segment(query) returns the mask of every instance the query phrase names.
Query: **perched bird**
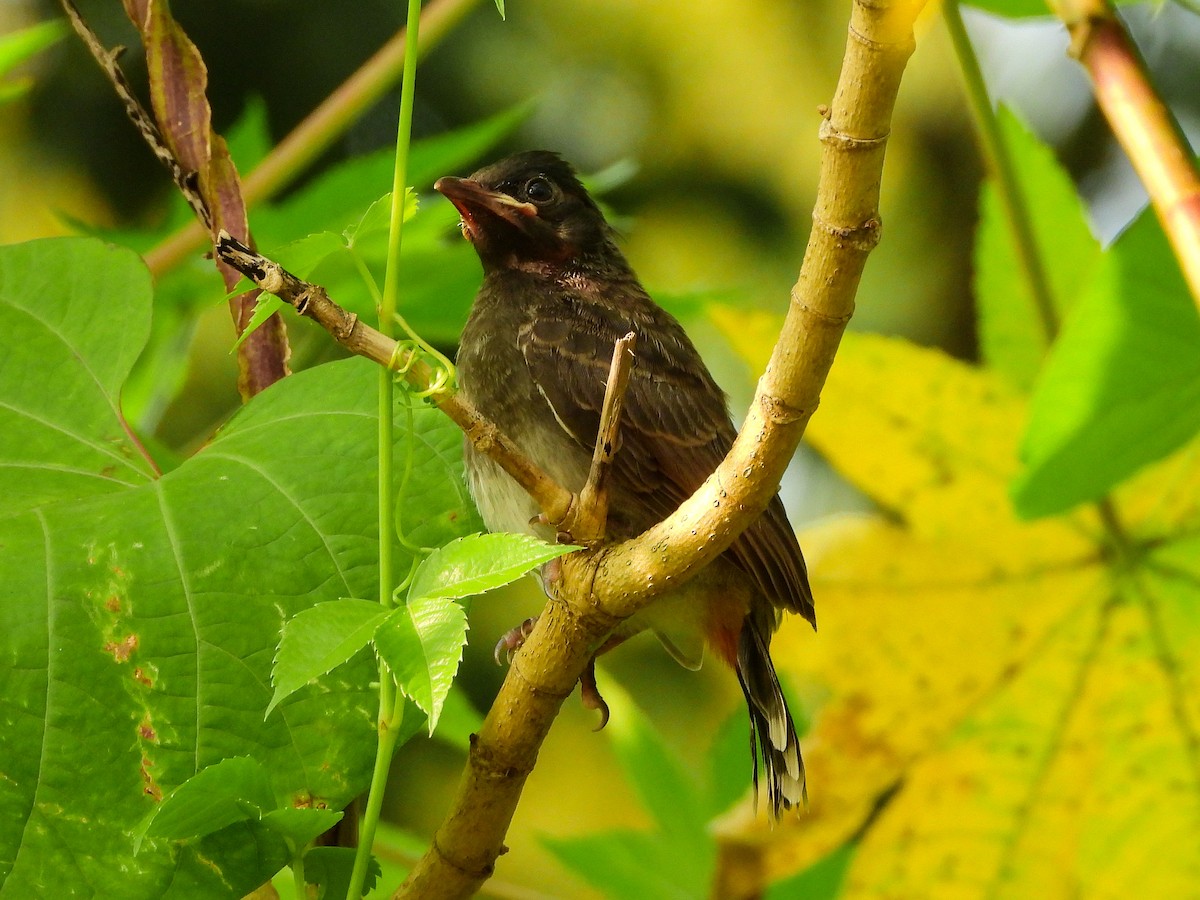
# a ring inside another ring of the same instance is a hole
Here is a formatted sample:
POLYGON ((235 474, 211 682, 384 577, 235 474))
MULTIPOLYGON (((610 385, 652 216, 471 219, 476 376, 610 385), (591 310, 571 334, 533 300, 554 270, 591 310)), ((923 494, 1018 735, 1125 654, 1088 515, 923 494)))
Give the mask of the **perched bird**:
MULTIPOLYGON (((578 493, 589 471, 614 343, 631 330, 638 337, 620 428, 620 445, 609 476, 608 539, 630 539, 668 516, 704 482, 726 455, 736 437, 724 395, 679 323, 651 300, 618 247, 602 213, 565 160, 550 151, 531 151, 512 156, 463 178, 443 177, 434 186, 458 208, 462 229, 483 262, 484 279, 463 332, 457 361, 461 393, 564 487, 578 493)), ((725 552, 687 584, 664 595, 619 627, 607 647, 642 630, 652 630, 680 663, 698 669, 706 644, 735 669, 749 708, 755 785, 760 753, 772 815, 806 798, 805 776, 794 726, 769 653, 770 640, 785 609, 816 623, 804 559, 778 495, 761 516, 725 552)), ((526 493, 492 461, 467 445, 466 464, 470 490, 489 530, 538 533, 538 509, 526 493)))

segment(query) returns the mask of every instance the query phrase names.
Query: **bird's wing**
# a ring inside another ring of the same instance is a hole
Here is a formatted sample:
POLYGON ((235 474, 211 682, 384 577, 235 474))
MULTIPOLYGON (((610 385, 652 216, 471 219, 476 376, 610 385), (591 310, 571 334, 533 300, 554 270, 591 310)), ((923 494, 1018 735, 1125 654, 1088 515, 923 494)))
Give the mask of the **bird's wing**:
MULTIPOLYGON (((615 455, 612 472, 614 492, 643 506, 645 515, 629 517, 639 531, 666 517, 697 489, 725 457, 736 435, 721 393, 677 321, 648 301, 616 308, 561 294, 554 303, 539 304, 519 331, 518 344, 533 379, 562 428, 590 452, 594 448, 609 367, 616 340, 633 329, 639 337, 624 403, 619 450, 615 455)), ((729 548, 731 559, 756 580, 763 593, 776 605, 815 620, 811 594, 801 550, 777 495, 765 511, 729 548)), ((614 508, 611 517, 623 514, 614 508)))

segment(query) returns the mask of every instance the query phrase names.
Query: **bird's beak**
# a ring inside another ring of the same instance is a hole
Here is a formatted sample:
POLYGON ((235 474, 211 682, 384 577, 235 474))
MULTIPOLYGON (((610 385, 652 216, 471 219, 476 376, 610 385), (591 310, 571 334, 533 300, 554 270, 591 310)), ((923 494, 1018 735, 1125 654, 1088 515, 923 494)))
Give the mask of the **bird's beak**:
POLYGON ((537 208, 531 203, 519 201, 501 192, 490 191, 477 182, 470 179, 446 176, 438 179, 433 188, 451 201, 460 213, 464 235, 474 242, 482 235, 482 217, 488 215, 498 218, 518 228, 524 229, 527 221, 538 216, 537 208))

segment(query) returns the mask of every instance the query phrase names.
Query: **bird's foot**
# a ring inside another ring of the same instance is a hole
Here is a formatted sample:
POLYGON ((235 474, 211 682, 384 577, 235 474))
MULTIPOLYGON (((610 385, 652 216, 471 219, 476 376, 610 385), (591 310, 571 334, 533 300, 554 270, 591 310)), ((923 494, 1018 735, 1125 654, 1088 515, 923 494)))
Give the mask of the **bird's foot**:
POLYGON ((592 730, 597 731, 603 730, 610 718, 610 711, 608 706, 599 691, 596 681, 595 666, 596 656, 592 656, 579 680, 582 701, 585 708, 600 711, 600 723, 592 730))
POLYGON ((497 643, 494 649, 494 657, 498 665, 503 665, 511 662, 514 654, 522 647, 532 630, 537 620, 536 616, 525 620, 519 625, 506 632, 497 643))
MULTIPOLYGON (((617 643, 610 640, 590 659, 579 680, 582 703, 586 709, 600 711, 600 721, 593 731, 601 731, 607 724, 610 717, 610 708, 600 693, 596 680, 595 666, 597 657, 617 643)), ((504 634, 494 647, 494 657, 498 665, 512 662, 513 656, 524 644, 538 619, 532 616, 504 634)))

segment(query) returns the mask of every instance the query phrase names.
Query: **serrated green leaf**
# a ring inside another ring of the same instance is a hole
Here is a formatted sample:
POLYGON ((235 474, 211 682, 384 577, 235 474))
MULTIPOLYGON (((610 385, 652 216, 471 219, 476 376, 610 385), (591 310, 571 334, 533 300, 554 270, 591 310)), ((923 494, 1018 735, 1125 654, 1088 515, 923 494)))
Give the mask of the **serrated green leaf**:
MULTIPOLYGON (((228 757, 251 756, 265 767, 283 807, 323 804, 334 810, 367 787, 372 767, 378 696, 367 687, 377 670, 365 653, 321 679, 266 719, 271 667, 282 623, 311 605, 377 591, 376 481, 377 368, 362 360, 347 360, 296 374, 255 397, 200 451, 160 478, 147 465, 126 480, 80 479, 90 457, 145 459, 127 434, 116 404, 124 374, 144 341, 149 313, 144 267, 128 253, 92 240, 71 239, 0 248, 0 345, 0 409, 34 413, 0 426, 0 444, 11 463, 37 444, 37 465, 0 491, 6 514, 0 516, 0 659, 0 692, 10 713, 0 731, 0 872, 6 896, 41 896, 50 870, 57 896, 244 896, 289 859, 285 843, 259 820, 242 820, 184 844, 150 837, 133 859, 130 838, 155 802, 205 766, 228 757), (21 332, 44 353, 24 355, 12 336, 21 332)), ((441 416, 435 409, 413 411, 417 433, 441 416)))
POLYGON ((540 565, 579 548, 571 545, 552 545, 528 535, 514 534, 479 534, 457 539, 431 553, 418 569, 410 589, 410 596, 419 597, 461 598, 485 592, 512 582, 540 565))
POLYGON ((330 231, 312 233, 282 246, 272 252, 272 259, 300 278, 308 279, 317 268, 330 257, 343 254, 346 248, 343 237, 330 231))
POLYGON ((313 680, 347 661, 370 642, 377 626, 386 618, 387 613, 378 602, 348 598, 322 603, 301 611, 284 625, 272 672, 272 681, 276 689, 264 713, 268 716, 277 704, 313 680))
MULTIPOLYGON (((392 193, 389 192, 372 203, 357 222, 346 229, 345 235, 348 244, 351 248, 370 238, 389 234, 391 219, 392 193)), ((416 214, 418 207, 418 197, 412 188, 406 188, 402 218, 407 222, 416 214)))
POLYGON ((399 690, 410 699, 427 715, 429 734, 434 734, 442 708, 460 663, 468 627, 465 612, 457 602, 435 597, 412 596, 408 601, 392 611, 376 630, 374 639, 377 651, 395 677, 399 690))
POLYGON ((277 806, 269 775, 260 762, 248 757, 236 757, 223 760, 202 770, 172 791, 150 815, 135 840, 135 854, 146 836, 171 840, 185 840, 210 834, 236 822, 258 819, 261 815, 277 806))
POLYGON ((293 854, 339 822, 343 817, 343 813, 337 810, 314 808, 283 807, 266 812, 261 818, 262 824, 283 838, 293 854))
MULTIPOLYGON (((1025 272, 1018 257, 1010 225, 994 183, 989 178, 981 192, 979 229, 975 247, 975 294, 978 308, 981 351, 989 367, 1001 372, 1018 387, 1030 388, 1047 352, 1049 340, 1025 272)), ((1012 157, 1021 192, 1024 196, 1057 321, 1063 319, 1087 286, 1102 253, 1087 224, 1083 206, 1070 178, 1047 148, 1003 105, 996 111, 1005 144, 1012 157)))
POLYGON ((1181 446, 1200 429, 1200 320, 1183 277, 1154 214, 1147 210, 1106 253, 1090 287, 1069 316, 1034 391, 1021 454, 1025 467, 1013 484, 1012 495, 1019 513, 1027 518, 1058 513, 1082 502, 1098 499, 1135 471, 1181 446))
POLYGON ((229 352, 234 354, 248 338, 274 314, 287 305, 284 301, 274 295, 265 292, 259 294, 251 318, 242 332, 236 339, 229 352))

